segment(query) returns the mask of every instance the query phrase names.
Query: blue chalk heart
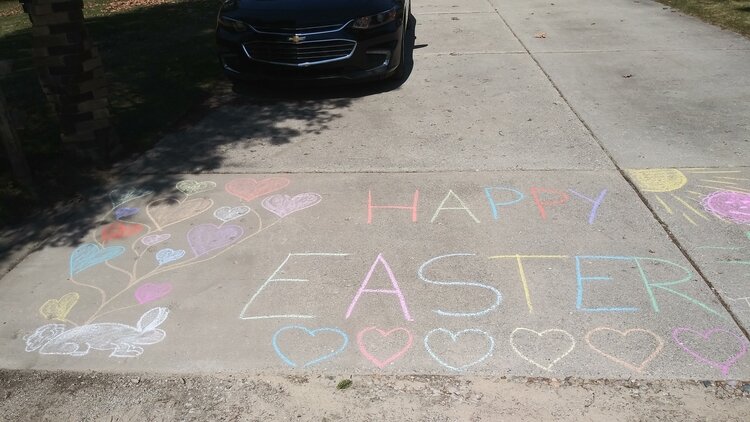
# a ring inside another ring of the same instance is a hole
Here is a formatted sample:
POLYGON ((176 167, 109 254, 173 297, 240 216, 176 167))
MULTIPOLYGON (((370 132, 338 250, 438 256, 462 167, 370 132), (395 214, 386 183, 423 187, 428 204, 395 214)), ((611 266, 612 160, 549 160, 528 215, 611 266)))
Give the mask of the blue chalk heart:
POLYGON ((274 348, 278 356, 288 365, 292 367, 297 367, 298 365, 284 354, 280 349, 278 345, 278 336, 284 331, 292 329, 297 329, 303 331, 310 336, 314 337, 317 333, 326 332, 331 332, 340 336, 343 340, 342 345, 336 350, 332 352, 318 357, 304 364, 303 367, 308 367, 329 359, 344 351, 348 344, 348 336, 341 330, 337 328, 322 328, 311 330, 302 326, 288 326, 280 328, 273 336, 272 343, 274 348))
POLYGON ((124 253, 125 248, 121 246, 114 246, 102 248, 95 244, 88 243, 80 246, 73 251, 70 258, 70 273, 71 277, 76 274, 90 267, 112 259, 124 253))
POLYGON ((157 261, 158 261, 159 265, 163 265, 180 259, 186 254, 185 250, 174 250, 170 248, 166 248, 158 251, 155 256, 157 261))
POLYGON ((136 214, 141 210, 139 208, 123 207, 124 208, 119 208, 114 211, 115 218, 119 220, 136 214))

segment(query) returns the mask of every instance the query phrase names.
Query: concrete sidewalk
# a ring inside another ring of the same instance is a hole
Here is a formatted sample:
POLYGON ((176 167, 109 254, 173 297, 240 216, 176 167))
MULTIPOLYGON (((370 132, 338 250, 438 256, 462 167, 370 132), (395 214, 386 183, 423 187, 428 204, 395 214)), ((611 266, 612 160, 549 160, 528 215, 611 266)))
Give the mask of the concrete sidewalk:
POLYGON ((35 251, 1 280, 0 368, 200 373, 244 370, 277 376, 312 371, 365 374, 462 374, 564 378, 750 380, 747 329, 750 325, 750 130, 749 41, 647 1, 559 1, 415 0, 416 36, 413 71, 404 85, 381 93, 371 87, 236 96, 188 129, 169 135, 142 159, 123 165, 119 181, 109 194, 91 196, 91 204, 107 204, 110 211, 88 216, 93 223, 77 241, 35 251))

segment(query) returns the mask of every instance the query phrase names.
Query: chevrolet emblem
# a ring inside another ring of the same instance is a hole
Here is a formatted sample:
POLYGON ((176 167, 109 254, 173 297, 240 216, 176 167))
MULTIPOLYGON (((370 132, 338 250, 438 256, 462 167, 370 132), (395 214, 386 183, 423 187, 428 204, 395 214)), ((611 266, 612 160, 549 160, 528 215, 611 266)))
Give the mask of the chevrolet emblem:
POLYGON ((306 39, 306 37, 304 36, 300 36, 297 34, 296 34, 293 36, 288 38, 288 41, 291 41, 292 43, 297 44, 306 39))

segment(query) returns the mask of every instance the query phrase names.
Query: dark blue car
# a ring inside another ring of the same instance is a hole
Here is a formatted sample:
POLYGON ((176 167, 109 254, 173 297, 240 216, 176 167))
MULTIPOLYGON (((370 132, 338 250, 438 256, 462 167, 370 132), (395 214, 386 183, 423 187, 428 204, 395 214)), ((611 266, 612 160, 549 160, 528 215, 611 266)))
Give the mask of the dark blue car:
POLYGON ((228 0, 223 3, 218 16, 216 34, 219 57, 226 75, 233 80, 277 79, 282 80, 344 79, 354 80, 402 77, 404 72, 405 40, 410 18, 410 0, 228 0))

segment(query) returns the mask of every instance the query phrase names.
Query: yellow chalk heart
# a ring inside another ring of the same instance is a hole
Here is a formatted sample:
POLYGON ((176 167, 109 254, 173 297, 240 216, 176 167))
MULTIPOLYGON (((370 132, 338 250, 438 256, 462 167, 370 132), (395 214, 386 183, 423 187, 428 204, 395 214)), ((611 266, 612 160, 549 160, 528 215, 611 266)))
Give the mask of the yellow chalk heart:
POLYGON ((39 310, 43 317, 47 319, 65 321, 68 314, 75 305, 79 299, 79 293, 72 292, 64 295, 58 299, 50 299, 43 304, 39 310))

